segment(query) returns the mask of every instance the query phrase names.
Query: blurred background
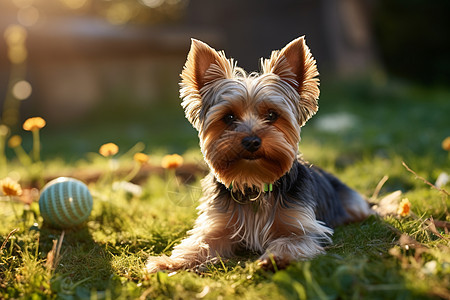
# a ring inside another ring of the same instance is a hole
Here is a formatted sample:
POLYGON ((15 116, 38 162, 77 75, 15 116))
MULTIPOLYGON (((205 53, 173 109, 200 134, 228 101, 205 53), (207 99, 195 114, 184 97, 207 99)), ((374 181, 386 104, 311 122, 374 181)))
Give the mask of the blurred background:
POLYGON ((321 77, 321 108, 310 132, 342 137, 339 128, 347 129, 347 142, 362 146, 369 145, 374 152, 392 145, 392 141, 405 141, 404 149, 422 151, 432 143, 438 148, 444 133, 450 130, 448 88, 450 76, 450 17, 450 0, 422 1, 416 0, 185 0, 1 0, 0 8, 0 123, 7 125, 13 134, 24 134, 20 124, 27 118, 40 115, 48 122, 42 133, 44 158, 58 156, 69 159, 97 149, 103 143, 114 142, 128 149, 141 140, 151 149, 163 148, 168 151, 181 153, 198 145, 195 131, 186 120, 179 104, 178 89, 179 76, 185 61, 192 37, 202 40, 218 50, 225 50, 227 57, 234 57, 246 71, 258 71, 259 57, 269 57, 272 50, 281 48, 295 38, 304 35, 317 61, 321 77), (434 120, 419 136, 413 122, 422 129, 429 119, 434 120), (364 133, 355 131, 357 121, 366 122, 364 133), (397 119, 386 128, 379 124, 392 119, 397 119), (402 110, 414 103, 415 111, 402 110))

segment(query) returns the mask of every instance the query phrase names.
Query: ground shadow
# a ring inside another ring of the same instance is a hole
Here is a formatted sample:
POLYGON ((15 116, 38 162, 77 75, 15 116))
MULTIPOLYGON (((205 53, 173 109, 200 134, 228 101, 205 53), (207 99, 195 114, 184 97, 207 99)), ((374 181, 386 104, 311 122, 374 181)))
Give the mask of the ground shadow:
POLYGON ((54 293, 63 298, 69 296, 82 299, 92 297, 93 293, 97 293, 97 298, 104 298, 99 294, 104 294, 110 285, 113 272, 111 265, 111 255, 107 252, 103 246, 95 242, 87 226, 70 229, 62 230, 54 229, 44 224, 40 231, 39 249, 42 254, 48 261, 52 259, 49 254, 52 250, 54 242, 58 244, 59 239, 62 241, 58 256, 58 248, 53 254, 55 262, 51 280, 51 288, 54 293))

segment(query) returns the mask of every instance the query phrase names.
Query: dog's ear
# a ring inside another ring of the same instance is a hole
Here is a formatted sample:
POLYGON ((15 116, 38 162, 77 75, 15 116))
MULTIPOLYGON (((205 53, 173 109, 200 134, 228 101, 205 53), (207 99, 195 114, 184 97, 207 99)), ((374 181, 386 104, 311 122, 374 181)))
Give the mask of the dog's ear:
POLYGON ((181 74, 180 95, 183 100, 182 105, 185 110, 186 116, 196 129, 199 130, 199 115, 203 104, 202 95, 206 86, 220 79, 231 78, 233 73, 232 60, 227 60, 223 52, 218 52, 206 44, 196 39, 192 39, 190 48, 185 65, 181 74))
POLYGON ((305 42, 304 36, 303 36, 292 41, 281 50, 272 52, 271 58, 262 62, 263 73, 273 73, 277 75, 284 81, 293 87, 300 95, 300 99, 298 104, 300 113, 299 118, 300 125, 303 126, 305 122, 317 112, 318 108, 318 98, 320 93, 319 86, 318 72, 315 59, 313 58, 309 49, 305 42))

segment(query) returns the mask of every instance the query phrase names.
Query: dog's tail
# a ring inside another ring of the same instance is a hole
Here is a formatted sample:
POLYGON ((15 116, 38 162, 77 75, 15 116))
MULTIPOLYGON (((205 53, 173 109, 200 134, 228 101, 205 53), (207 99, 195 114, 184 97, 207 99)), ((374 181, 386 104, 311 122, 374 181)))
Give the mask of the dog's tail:
POLYGON ((348 223, 361 221, 375 213, 370 207, 369 203, 357 192, 346 185, 333 175, 315 166, 312 168, 316 183, 323 188, 318 190, 326 191, 318 196, 318 216, 324 219, 326 223, 333 227, 348 223))
POLYGON ((343 183, 338 179, 334 176, 328 173, 323 172, 323 174, 328 180, 335 190, 343 207, 347 214, 346 218, 343 221, 343 223, 359 222, 365 219, 369 216, 376 213, 371 209, 369 204, 360 194, 343 183))

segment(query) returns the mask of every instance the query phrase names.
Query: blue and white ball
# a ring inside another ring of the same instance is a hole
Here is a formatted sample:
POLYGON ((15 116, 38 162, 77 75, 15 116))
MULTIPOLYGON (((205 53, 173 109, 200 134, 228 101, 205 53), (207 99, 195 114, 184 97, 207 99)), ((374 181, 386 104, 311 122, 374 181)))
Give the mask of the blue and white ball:
POLYGON ((51 181, 45 185, 40 194, 39 205, 40 211, 44 221, 53 227, 63 229, 78 226, 87 220, 92 210, 93 204, 92 196, 86 184, 76 179, 67 177, 60 177, 51 181))

